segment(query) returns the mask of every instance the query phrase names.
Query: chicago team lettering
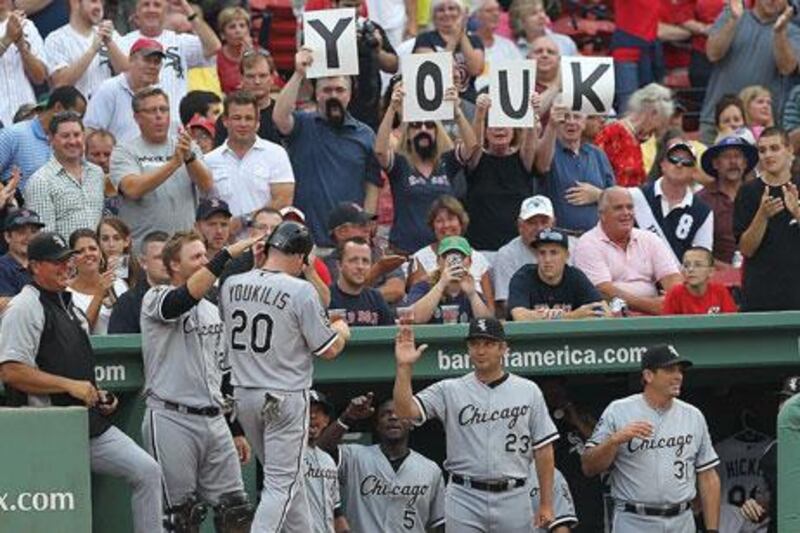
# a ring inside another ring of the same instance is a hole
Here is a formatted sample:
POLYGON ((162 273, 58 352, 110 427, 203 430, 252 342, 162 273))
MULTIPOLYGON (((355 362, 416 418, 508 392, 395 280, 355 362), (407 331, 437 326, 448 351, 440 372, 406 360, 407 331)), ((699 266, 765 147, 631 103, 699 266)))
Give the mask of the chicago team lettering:
POLYGON ((516 406, 490 411, 486 411, 475 405, 469 404, 460 410, 458 418, 459 424, 463 426, 493 422, 500 420, 508 420, 507 425, 508 429, 513 429, 517 423, 519 418, 527 415, 530 409, 529 405, 516 406))

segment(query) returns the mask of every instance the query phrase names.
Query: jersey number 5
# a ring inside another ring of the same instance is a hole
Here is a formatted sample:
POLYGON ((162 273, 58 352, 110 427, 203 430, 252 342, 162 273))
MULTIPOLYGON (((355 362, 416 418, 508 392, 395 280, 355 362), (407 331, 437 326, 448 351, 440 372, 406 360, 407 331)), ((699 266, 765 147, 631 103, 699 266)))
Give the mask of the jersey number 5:
POLYGON ((403 527, 409 530, 414 528, 415 524, 415 510, 412 508, 405 508, 403 516, 403 527))
POLYGON ((249 349, 258 354, 264 354, 271 348, 271 344, 273 329, 273 320, 270 315, 263 313, 259 313, 254 316, 251 321, 246 312, 240 309, 235 309, 231 315, 234 322, 231 332, 231 347, 236 350, 245 351, 249 349), (246 334, 242 335, 246 338, 242 342, 241 335, 249 329, 250 333, 249 338, 250 347, 247 346, 246 334))

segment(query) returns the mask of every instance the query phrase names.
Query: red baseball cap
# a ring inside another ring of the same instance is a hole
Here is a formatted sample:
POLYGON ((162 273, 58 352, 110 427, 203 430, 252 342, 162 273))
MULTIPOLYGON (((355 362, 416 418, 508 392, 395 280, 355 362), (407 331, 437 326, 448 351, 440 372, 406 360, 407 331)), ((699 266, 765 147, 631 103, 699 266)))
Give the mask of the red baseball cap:
POLYGON ((138 38, 133 44, 130 49, 129 56, 141 51, 145 58, 156 54, 162 58, 166 57, 161 44, 157 40, 146 38, 138 38))
POLYGON ((210 119, 203 117, 199 114, 195 114, 187 124, 187 128, 198 127, 204 129, 213 139, 215 136, 215 125, 210 119))

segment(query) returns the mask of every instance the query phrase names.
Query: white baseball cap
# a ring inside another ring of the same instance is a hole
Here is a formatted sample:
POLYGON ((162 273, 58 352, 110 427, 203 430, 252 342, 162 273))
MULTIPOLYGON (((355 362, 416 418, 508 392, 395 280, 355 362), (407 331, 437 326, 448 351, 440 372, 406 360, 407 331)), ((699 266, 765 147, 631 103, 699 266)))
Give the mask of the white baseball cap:
POLYGON ((520 220, 527 220, 536 215, 544 215, 554 219, 554 212, 552 202, 545 196, 541 195, 537 195, 528 198, 523 201, 521 205, 519 216, 520 220))

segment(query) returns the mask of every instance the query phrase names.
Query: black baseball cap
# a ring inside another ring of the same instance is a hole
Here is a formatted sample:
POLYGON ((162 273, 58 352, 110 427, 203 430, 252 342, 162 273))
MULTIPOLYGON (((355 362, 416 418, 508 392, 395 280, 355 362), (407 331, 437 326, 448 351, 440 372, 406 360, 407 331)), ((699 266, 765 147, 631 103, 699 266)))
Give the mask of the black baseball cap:
POLYGON ((318 404, 322 406, 327 416, 332 416, 334 409, 333 405, 323 393, 313 389, 309 391, 309 396, 311 405, 318 404))
POLYGON ((229 217, 232 217, 228 204, 223 200, 215 198, 205 199, 201 200, 196 211, 196 220, 206 220, 215 214, 222 213, 229 217))
POLYGON ((377 217, 368 213, 360 206, 351 202, 341 202, 330 212, 328 220, 328 228, 330 232, 342 225, 347 224, 365 225, 377 217))
POLYGON ((541 231, 530 245, 535 248, 543 244, 556 244, 561 246, 568 251, 569 247, 568 238, 567 234, 559 230, 553 228, 549 228, 541 231))
POLYGON ((76 253, 67 244, 64 238, 56 232, 41 232, 32 238, 28 245, 28 259, 31 261, 40 261, 61 262, 66 260, 76 253))
POLYGON ((800 376, 792 376, 785 379, 783 383, 783 387, 777 394, 784 399, 789 398, 800 392, 800 376))
POLYGON ((494 318, 475 318, 470 321, 468 333, 466 340, 481 338, 502 342, 506 340, 503 324, 500 321, 494 318))
POLYGON ((680 356, 672 344, 659 344, 645 348, 641 361, 641 366, 642 370, 647 369, 653 370, 661 368, 665 368, 676 365, 680 365, 685 368, 692 366, 692 362, 680 356))
POLYGON ((41 222, 39 215, 33 210, 22 208, 11 209, 6 216, 4 223, 4 229, 9 230, 29 225, 41 228, 45 226, 45 224, 41 222))

